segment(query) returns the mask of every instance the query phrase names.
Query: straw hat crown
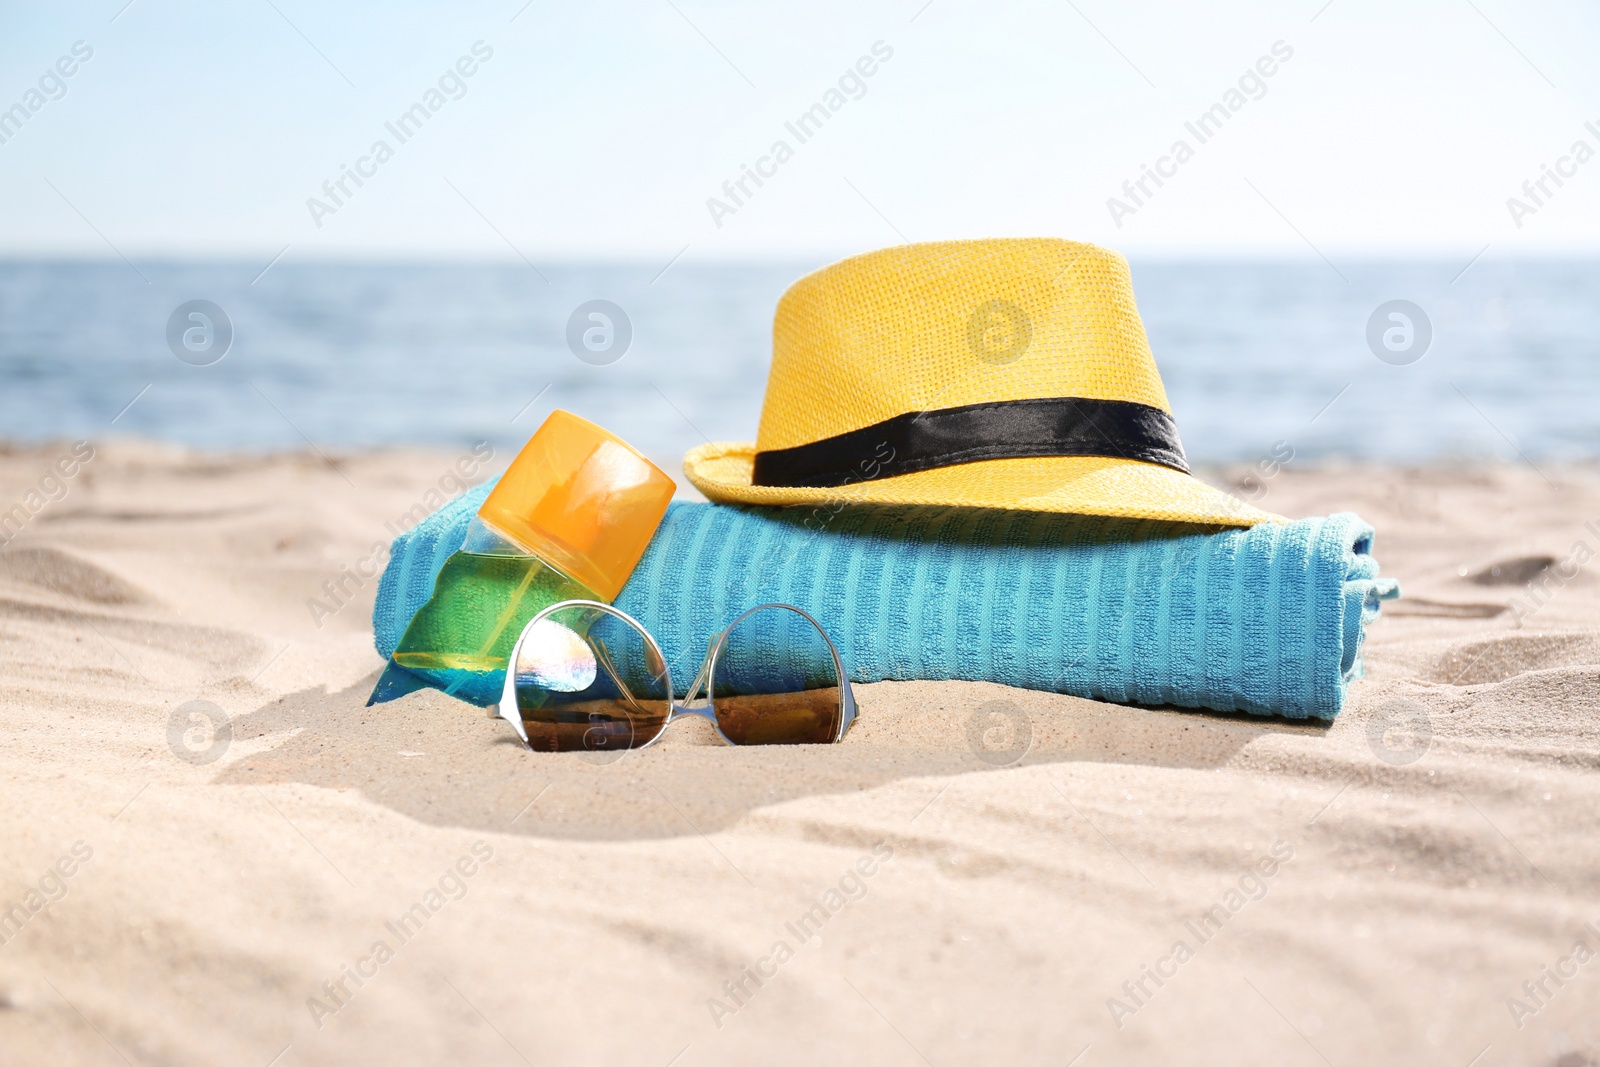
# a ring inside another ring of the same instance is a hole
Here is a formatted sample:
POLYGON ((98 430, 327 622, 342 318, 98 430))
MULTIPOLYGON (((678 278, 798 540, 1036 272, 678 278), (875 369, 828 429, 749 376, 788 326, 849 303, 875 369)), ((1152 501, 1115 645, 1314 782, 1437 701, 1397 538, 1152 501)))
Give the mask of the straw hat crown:
POLYGON ((955 241, 899 246, 844 260, 798 280, 780 299, 774 323, 772 366, 756 444, 760 449, 786 448, 872 424, 906 412, 944 408, 1005 398, 1062 396, 1136 401, 1171 412, 1136 306, 1128 266, 1121 256, 1096 246, 1057 239, 955 241))

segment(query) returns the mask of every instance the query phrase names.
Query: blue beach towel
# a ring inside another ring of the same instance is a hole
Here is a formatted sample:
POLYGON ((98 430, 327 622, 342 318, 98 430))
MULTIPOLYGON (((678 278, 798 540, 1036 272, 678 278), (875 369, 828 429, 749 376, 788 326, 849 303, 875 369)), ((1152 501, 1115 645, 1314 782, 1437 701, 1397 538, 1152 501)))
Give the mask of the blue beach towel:
MULTIPOLYGON (((996 510, 860 505, 830 511, 674 503, 616 604, 652 631, 668 657, 673 679, 692 677, 710 638, 747 607, 771 601, 794 603, 820 620, 838 646, 852 680, 981 680, 1108 701, 1331 720, 1341 710, 1348 682, 1360 676, 1364 628, 1378 616, 1379 602, 1399 595, 1395 581, 1378 577, 1370 526, 1350 513, 1225 531, 1160 522, 996 510)), ((373 618, 377 651, 388 658, 491 486, 487 484, 468 492, 396 539, 378 591, 373 618)), ((483 705, 499 700, 501 680, 465 684, 456 695, 483 705)))

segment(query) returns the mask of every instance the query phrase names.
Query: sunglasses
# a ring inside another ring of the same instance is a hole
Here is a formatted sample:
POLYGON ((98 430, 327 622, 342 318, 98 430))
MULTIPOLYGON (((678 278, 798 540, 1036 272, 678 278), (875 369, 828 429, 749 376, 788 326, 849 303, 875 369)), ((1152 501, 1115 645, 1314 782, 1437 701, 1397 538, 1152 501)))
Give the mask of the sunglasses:
POLYGON ((511 723, 526 746, 534 750, 603 752, 646 747, 658 740, 671 722, 685 715, 708 719, 725 742, 736 745, 822 744, 839 742, 857 716, 855 699, 837 648, 813 617, 791 604, 765 604, 744 612, 714 638, 682 704, 677 702, 667 662, 656 640, 637 620, 607 603, 571 599, 548 607, 527 623, 512 649, 497 715, 511 723))

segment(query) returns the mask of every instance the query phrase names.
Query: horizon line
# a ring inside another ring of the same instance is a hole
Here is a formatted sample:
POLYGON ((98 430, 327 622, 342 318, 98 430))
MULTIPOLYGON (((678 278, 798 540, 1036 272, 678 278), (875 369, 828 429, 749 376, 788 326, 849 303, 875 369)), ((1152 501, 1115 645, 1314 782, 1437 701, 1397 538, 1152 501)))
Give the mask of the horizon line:
MULTIPOLYGON (((222 252, 164 252, 133 257, 148 266, 181 265, 253 266, 258 269, 270 261, 275 269, 298 266, 361 266, 454 265, 480 267, 528 267, 525 260, 501 255, 418 251, 392 252, 375 251, 319 252, 309 257, 284 256, 287 249, 276 252, 241 250, 222 252)), ((814 263, 831 263, 877 249, 847 251, 778 250, 697 258, 656 257, 647 252, 567 252, 533 256, 545 264, 647 267, 658 270, 669 258, 676 267, 814 263)), ((1554 247, 1496 252, 1491 245, 1485 248, 1360 248, 1329 250, 1329 254, 1351 263, 1378 262, 1450 262, 1466 258, 1508 262, 1600 260, 1600 247, 1554 247)), ((1318 254, 1287 249, 1168 247, 1156 248, 1112 249, 1131 261, 1325 263, 1318 254)), ((60 251, 0 251, 0 266, 27 265, 116 265, 126 270, 127 261, 114 255, 60 251)))

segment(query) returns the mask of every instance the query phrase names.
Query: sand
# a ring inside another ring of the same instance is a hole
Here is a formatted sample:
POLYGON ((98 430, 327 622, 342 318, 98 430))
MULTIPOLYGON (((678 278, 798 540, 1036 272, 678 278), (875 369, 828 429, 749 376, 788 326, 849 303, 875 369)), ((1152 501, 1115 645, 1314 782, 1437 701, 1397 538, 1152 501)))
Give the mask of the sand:
POLYGON ((112 440, 60 483, 46 476, 70 446, 14 447, 0 455, 0 506, 31 499, 22 529, 0 553, 0 781, 5 803, 0 930, 0 1062, 62 1064, 816 1064, 1594 1064, 1600 1050, 1600 737, 1600 586, 1587 556, 1600 546, 1600 474, 1590 467, 1289 468, 1268 483, 1262 505, 1294 516, 1354 509, 1378 527, 1378 557, 1408 594, 1370 633, 1367 675, 1334 725, 1116 706, 983 684, 888 683, 858 687, 862 718, 844 745, 822 749, 730 750, 683 724, 659 747, 612 762, 523 752, 504 724, 434 693, 364 708, 378 666, 369 631, 373 579, 332 601, 322 583, 373 566, 372 550, 457 457, 430 451, 232 457, 112 440), (1536 608, 1522 583, 1552 573, 1536 608), (209 705, 227 715, 219 736, 203 714, 209 705), (1021 752, 1007 721, 1033 734, 1021 752))

